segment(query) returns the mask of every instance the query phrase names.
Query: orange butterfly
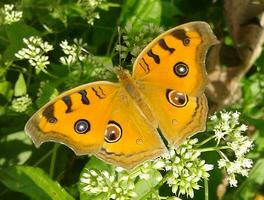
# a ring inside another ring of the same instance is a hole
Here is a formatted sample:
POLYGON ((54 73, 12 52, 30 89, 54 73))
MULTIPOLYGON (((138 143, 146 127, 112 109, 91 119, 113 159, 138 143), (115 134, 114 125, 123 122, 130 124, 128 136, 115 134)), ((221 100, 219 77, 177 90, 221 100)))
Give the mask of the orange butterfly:
POLYGON ((134 63, 132 76, 120 66, 115 69, 117 75, 119 79, 119 83, 103 81, 89 83, 70 90, 62 94, 38 110, 26 124, 25 131, 32 139, 36 146, 40 146, 45 141, 55 141, 67 145, 78 155, 93 154, 106 161, 128 169, 132 168, 146 160, 155 158, 168 150, 163 140, 176 147, 187 137, 197 132, 204 131, 207 113, 207 102, 204 92, 206 82, 205 59, 206 53, 209 46, 216 43, 216 39, 207 23, 201 22, 192 22, 170 29, 156 38, 143 50, 134 63), (157 128, 161 130, 162 134, 158 133, 157 128))

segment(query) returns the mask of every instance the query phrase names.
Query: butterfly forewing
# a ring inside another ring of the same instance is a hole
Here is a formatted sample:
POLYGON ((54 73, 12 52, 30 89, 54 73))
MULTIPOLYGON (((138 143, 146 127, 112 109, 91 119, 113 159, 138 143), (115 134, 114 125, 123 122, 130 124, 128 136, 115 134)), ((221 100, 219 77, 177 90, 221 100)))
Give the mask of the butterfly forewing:
POLYGON ((210 45, 214 44, 217 41, 210 28, 209 25, 203 22, 193 22, 191 23, 187 23, 167 31, 156 38, 145 48, 135 61, 133 69, 133 76, 136 80, 150 83, 153 85, 162 86, 166 88, 171 88, 176 89, 181 92, 195 96, 203 93, 207 79, 206 80, 205 61, 206 53, 210 45))
POLYGON ((49 141, 53 141, 65 144, 73 149, 76 154, 88 154, 97 152, 103 145, 105 128, 108 122, 109 115, 111 110, 109 109, 111 102, 119 88, 120 85, 109 82, 93 82, 70 90, 62 94, 50 102, 35 113, 27 123, 25 127, 25 131, 32 139, 36 146, 40 146, 44 142, 49 141))

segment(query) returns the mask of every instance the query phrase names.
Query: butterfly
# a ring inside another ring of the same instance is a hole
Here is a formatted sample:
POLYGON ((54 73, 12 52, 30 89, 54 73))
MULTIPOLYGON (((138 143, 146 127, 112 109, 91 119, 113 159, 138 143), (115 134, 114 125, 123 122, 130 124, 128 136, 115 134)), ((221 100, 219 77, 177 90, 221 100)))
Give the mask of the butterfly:
POLYGON ((167 151, 168 147, 167 143, 175 148, 191 135, 205 130, 208 107, 204 91, 207 80, 205 66, 205 59, 208 48, 217 41, 209 25, 204 22, 190 22, 171 29, 160 35, 147 45, 134 62, 132 75, 126 70, 121 67, 116 67, 115 71, 119 79, 118 83, 103 81, 92 82, 66 91, 42 107, 30 118, 25 127, 25 131, 30 137, 38 148, 44 141, 54 141, 67 145, 78 155, 92 154, 107 162, 127 169, 131 169, 145 161, 156 158, 167 151))

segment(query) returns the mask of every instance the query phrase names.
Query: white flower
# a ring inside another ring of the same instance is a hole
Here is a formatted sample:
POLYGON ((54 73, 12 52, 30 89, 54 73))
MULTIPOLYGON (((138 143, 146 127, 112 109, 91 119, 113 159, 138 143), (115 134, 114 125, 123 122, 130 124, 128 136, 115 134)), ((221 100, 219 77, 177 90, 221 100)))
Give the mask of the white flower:
POLYGON ((83 49, 88 45, 85 43, 83 43, 82 39, 79 39, 79 40, 75 38, 73 41, 75 42, 71 45, 70 46, 67 40, 62 41, 60 44, 62 50, 66 56, 60 57, 60 62, 65 65, 71 65, 76 64, 77 61, 83 61, 87 56, 83 51, 83 49))
POLYGON ((218 160, 218 167, 221 168, 225 167, 226 165, 226 160, 222 158, 218 160))
POLYGON ((16 57, 20 59, 27 59, 31 65, 35 67, 37 72, 45 70, 46 66, 50 64, 49 57, 44 54, 52 50, 53 50, 53 46, 43 41, 40 37, 36 36, 32 36, 28 38, 23 38, 23 42, 27 45, 27 48, 23 48, 16 53, 15 54, 16 57))
POLYGON ((239 182, 235 179, 235 176, 228 176, 227 179, 228 182, 231 187, 237 187, 237 183, 239 182))
POLYGON ((222 120, 227 122, 228 121, 229 121, 231 117, 229 112, 220 112, 222 120))
POLYGON ((165 167, 165 162, 162 160, 158 160, 158 161, 153 164, 155 165, 153 165, 155 169, 161 169, 165 167))
POLYGON ((2 22, 4 24, 10 24, 20 21, 23 15, 23 12, 21 11, 15 11, 14 9, 14 5, 12 4, 4 4, 4 7, 2 8, 0 8, 0 22, 2 22))
POLYGON ((216 114, 213 115, 208 118, 212 121, 214 121, 218 119, 216 114))
POLYGON ((218 140, 217 145, 222 141, 221 145, 226 145, 226 149, 227 148, 231 149, 234 153, 235 157, 235 161, 230 161, 225 155, 223 156, 224 153, 220 154, 222 158, 218 162, 218 167, 226 170, 228 176, 227 181, 231 187, 237 187, 237 182, 236 177, 237 175, 248 176, 249 171, 252 166, 252 160, 245 158, 245 154, 252 148, 253 144, 252 140, 247 136, 241 134, 247 130, 247 126, 239 123, 239 119, 240 113, 236 111, 237 112, 228 112, 222 111, 224 112, 220 112, 220 116, 214 113, 213 122, 215 123, 214 130, 215 135, 214 137, 218 140))
POLYGON ((249 128, 244 124, 243 124, 239 127, 239 131, 244 132, 249 128))
POLYGON ((93 25, 95 19, 99 19, 100 17, 99 13, 95 11, 97 10, 96 9, 101 7, 101 5, 106 1, 104 0, 82 0, 78 1, 79 6, 85 11, 87 12, 85 13, 84 13, 82 17, 86 20, 88 24, 93 25))
POLYGON ((26 111, 28 107, 32 104, 32 101, 28 94, 25 95, 20 97, 18 97, 12 100, 12 107, 14 111, 18 112, 22 112, 26 111))
POLYGON ((251 168, 253 163, 254 162, 250 159, 244 158, 240 161, 242 162, 242 166, 246 168, 251 168))
POLYGON ((104 170, 86 169, 82 174, 80 178, 80 181, 82 185, 82 190, 87 193, 91 195, 99 195, 105 193, 106 195, 109 194, 112 199, 131 199, 132 197, 136 197, 137 194, 134 191, 135 188, 134 181, 126 172, 116 175, 115 173, 111 174, 110 175, 109 171, 104 170))
POLYGON ((194 194, 194 190, 200 189, 198 183, 201 179, 207 179, 209 176, 208 170, 209 171, 213 169, 213 165, 206 164, 205 161, 200 159, 199 157, 201 153, 197 150, 193 150, 193 145, 199 141, 195 138, 196 139, 189 139, 187 140, 175 150, 172 148, 170 148, 169 152, 165 154, 159 158, 155 160, 153 164, 154 168, 158 168, 160 170, 164 170, 168 171, 168 173, 172 172, 172 174, 167 180, 167 184, 172 188, 172 192, 178 195, 186 195, 193 198, 194 194))
POLYGON ((203 167, 205 171, 209 171, 213 170, 214 166, 211 164, 204 164, 203 167))
POLYGON ((238 121, 240 114, 238 111, 236 111, 232 113, 232 116, 235 121, 238 121))

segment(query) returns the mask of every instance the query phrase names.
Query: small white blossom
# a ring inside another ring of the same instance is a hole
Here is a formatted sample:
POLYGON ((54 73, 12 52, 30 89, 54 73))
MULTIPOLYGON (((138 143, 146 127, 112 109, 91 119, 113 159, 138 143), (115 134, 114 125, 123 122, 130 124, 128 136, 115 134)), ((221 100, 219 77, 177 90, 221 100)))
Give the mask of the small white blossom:
POLYGON ((108 195, 113 199, 120 199, 128 200, 132 198, 132 197, 136 197, 137 195, 134 191, 135 188, 134 181, 129 175, 121 175, 121 173, 118 177, 115 173, 111 175, 108 171, 104 170, 100 171, 100 170, 89 169, 91 170, 86 169, 85 172, 83 172, 81 176, 80 181, 82 185, 82 190, 87 193, 91 195, 96 195, 103 194, 108 195))
POLYGON ((4 7, 2 8, 0 8, 0 24, 10 24, 20 21, 23 15, 23 12, 22 11, 18 11, 14 10, 14 4, 4 4, 4 7))
POLYGON ((244 124, 243 124, 239 127, 239 131, 244 132, 249 128, 244 124))
POLYGON ((231 187, 236 187, 237 185, 236 175, 248 176, 249 171, 252 166, 252 160, 245 158, 245 154, 249 152, 253 145, 253 141, 247 136, 242 134, 247 130, 247 125, 239 123, 239 119, 240 113, 236 111, 234 112, 228 112, 224 111, 219 113, 221 115, 214 114, 210 119, 215 123, 214 130, 215 137, 219 146, 220 141, 222 142, 221 144, 232 150, 236 157, 234 161, 227 160, 228 157, 221 155, 225 153, 219 154, 223 157, 218 161, 218 167, 226 170, 227 174, 227 181, 231 187))
POLYGON ((27 48, 23 48, 16 53, 15 54, 16 57, 20 59, 27 59, 31 65, 35 67, 37 72, 44 71, 45 73, 45 68, 50 64, 49 57, 44 54, 52 50, 53 50, 53 46, 48 43, 43 41, 40 37, 36 36, 32 36, 28 38, 23 38, 23 42, 27 45, 27 48))
POLYGON ((85 43, 83 43, 82 39, 79 39, 79 40, 75 38, 73 41, 75 42, 71 45, 69 44, 67 40, 62 41, 60 44, 62 50, 66 56, 60 57, 60 62, 65 65, 72 65, 76 63, 78 61, 82 61, 88 56, 84 53, 83 49, 88 45, 85 43))
POLYGON ((82 17, 86 20, 88 24, 93 25, 95 19, 99 19, 100 17, 99 13, 97 12, 96 11, 97 8, 100 8, 105 1, 106 0, 79 0, 78 3, 81 8, 85 11, 87 12, 85 13, 84 13, 82 17))
POLYGON ((216 121, 218 119, 216 114, 209 116, 209 119, 212 121, 216 121))
POLYGON ((220 112, 222 120, 227 122, 228 121, 229 121, 231 117, 229 112, 220 112))
POLYGON ((26 111, 28 107, 32 104, 32 101, 28 94, 25 95, 14 99, 13 98, 12 104, 12 108, 17 112, 22 112, 26 111))
POLYGON ((170 172, 172 172, 172 176, 168 177, 167 184, 172 188, 172 192, 178 195, 186 195, 192 198, 194 197, 194 190, 198 190, 199 188, 198 182, 203 179, 207 179, 209 176, 208 170, 209 171, 213 169, 213 165, 207 164, 206 165, 205 161, 200 159, 199 157, 201 153, 198 151, 193 149, 193 145, 199 141, 195 138, 196 139, 191 139, 187 140, 179 147, 175 151, 172 147, 169 152, 163 155, 159 158, 154 161, 153 167, 160 170, 164 170, 170 172))
POLYGON ((234 175, 229 176, 227 177, 227 181, 228 181, 230 186, 233 187, 237 187, 237 185, 238 181, 236 179, 234 175))
POLYGON ((222 158, 218 160, 218 167, 221 168, 226 167, 226 160, 222 158))

